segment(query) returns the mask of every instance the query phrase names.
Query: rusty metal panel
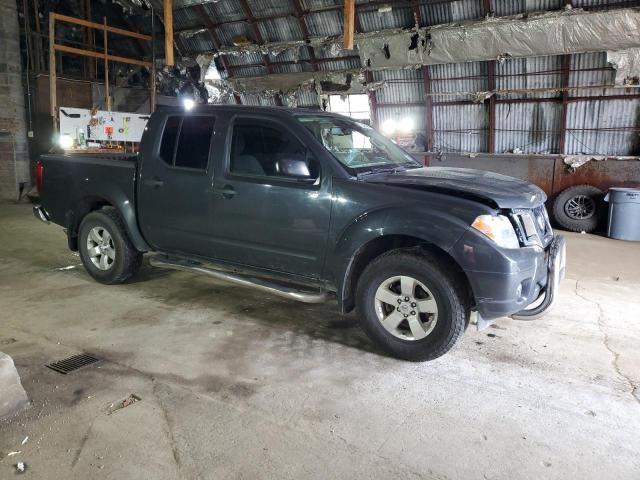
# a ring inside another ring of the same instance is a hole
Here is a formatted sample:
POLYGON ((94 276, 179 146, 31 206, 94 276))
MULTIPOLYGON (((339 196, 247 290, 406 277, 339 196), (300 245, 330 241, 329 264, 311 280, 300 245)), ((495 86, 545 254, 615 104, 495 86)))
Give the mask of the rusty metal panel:
POLYGON ((611 187, 640 187, 640 160, 634 159, 609 159, 598 161, 591 161, 576 169, 571 169, 559 160, 555 175, 555 194, 567 188, 575 185, 588 184, 596 187, 604 191, 611 187))
POLYGON ((446 154, 439 158, 430 158, 430 166, 469 168, 494 172, 528 181, 537 185, 549 195, 553 192, 553 175, 555 158, 551 156, 541 156, 529 157, 522 155, 493 155, 483 154, 472 157, 467 155, 446 154))
POLYGON ((564 163, 562 157, 555 155, 543 156, 478 154, 473 156, 448 153, 440 156, 431 155, 427 163, 432 166, 440 166, 466 168, 471 168, 499 173, 528 181, 540 187, 551 198, 563 190, 575 185, 587 184, 592 185, 604 191, 611 187, 640 187, 640 160, 634 158, 626 159, 612 159, 597 161, 593 160, 576 169, 572 169, 564 163))

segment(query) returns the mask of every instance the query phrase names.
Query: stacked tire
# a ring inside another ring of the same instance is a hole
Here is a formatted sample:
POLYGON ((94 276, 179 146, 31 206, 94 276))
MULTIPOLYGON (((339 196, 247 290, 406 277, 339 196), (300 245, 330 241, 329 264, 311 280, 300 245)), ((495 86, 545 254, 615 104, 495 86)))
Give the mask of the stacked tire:
POLYGON ((590 185, 578 185, 566 189, 559 194, 554 201, 552 209, 552 217, 559 226, 567 230, 577 232, 591 232, 597 229, 600 224, 606 211, 603 200, 604 196, 602 191, 590 185))

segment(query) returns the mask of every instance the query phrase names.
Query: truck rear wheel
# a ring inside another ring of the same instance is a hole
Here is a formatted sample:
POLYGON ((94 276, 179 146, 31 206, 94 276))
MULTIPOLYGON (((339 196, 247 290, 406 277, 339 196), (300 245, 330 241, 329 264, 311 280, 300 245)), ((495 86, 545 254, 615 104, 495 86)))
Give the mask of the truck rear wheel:
POLYGON ((142 263, 142 253, 136 250, 129 238, 122 222, 115 209, 108 207, 90 213, 83 218, 79 230, 79 241, 78 245, 80 256, 86 270, 96 281, 106 284, 116 284, 123 283, 138 271, 142 263))
POLYGON ((425 361, 437 358, 449 351, 462 336, 470 313, 470 306, 459 278, 434 256, 398 251, 393 251, 376 258, 365 270, 359 280, 356 293, 356 303, 360 324, 370 338, 392 356, 411 361, 425 361))
POLYGON ((552 214, 556 223, 562 227, 570 231, 581 232, 579 231, 591 232, 595 230, 598 226, 604 210, 602 201, 604 196, 602 191, 590 185, 578 185, 563 190, 556 198, 553 204, 552 214))

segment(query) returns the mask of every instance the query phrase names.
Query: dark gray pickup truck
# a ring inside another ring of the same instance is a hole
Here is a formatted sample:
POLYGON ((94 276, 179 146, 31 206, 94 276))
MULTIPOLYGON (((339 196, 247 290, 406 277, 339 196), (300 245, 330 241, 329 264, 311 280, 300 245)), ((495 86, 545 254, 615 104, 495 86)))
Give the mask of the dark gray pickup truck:
POLYGON ((564 276, 565 242, 552 233, 545 207, 545 194, 537 187, 507 176, 466 169, 425 168, 374 129, 345 117, 319 112, 278 108, 230 106, 202 106, 188 112, 176 109, 153 113, 136 156, 44 155, 36 168, 42 206, 33 208, 38 219, 65 227, 70 249, 78 250, 88 273, 98 281, 109 285, 126 281, 140 268, 143 253, 151 253, 151 265, 203 273, 303 302, 323 302, 335 296, 341 312, 357 311, 363 330, 393 356, 416 361, 433 359, 447 352, 465 332, 472 309, 478 313, 478 329, 502 316, 531 320, 544 314, 555 301, 557 285, 564 276))

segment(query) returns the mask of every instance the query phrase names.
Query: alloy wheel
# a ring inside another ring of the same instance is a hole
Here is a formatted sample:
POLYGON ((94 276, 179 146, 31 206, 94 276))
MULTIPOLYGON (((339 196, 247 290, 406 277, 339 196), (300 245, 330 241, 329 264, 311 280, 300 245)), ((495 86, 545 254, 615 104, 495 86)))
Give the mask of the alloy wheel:
POLYGON ((396 337, 405 340, 420 340, 428 336, 434 330, 438 317, 438 306, 432 293, 423 283, 410 276, 395 276, 387 279, 380 284, 375 294, 375 310, 379 321, 386 330, 396 337))
POLYGON ((86 246, 89 257, 94 266, 103 271, 109 270, 115 262, 116 254, 114 243, 111 234, 103 227, 95 227, 91 229, 87 238, 86 246))

